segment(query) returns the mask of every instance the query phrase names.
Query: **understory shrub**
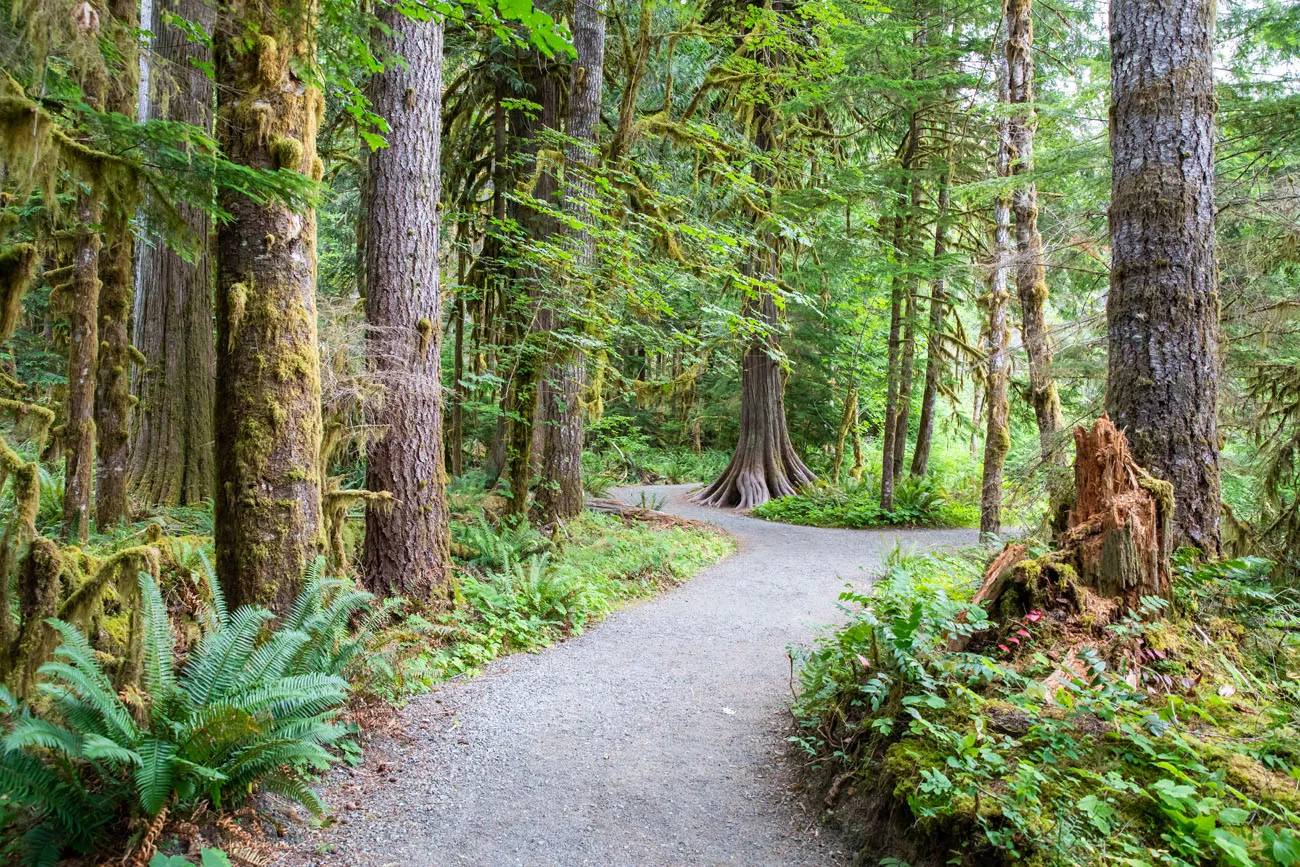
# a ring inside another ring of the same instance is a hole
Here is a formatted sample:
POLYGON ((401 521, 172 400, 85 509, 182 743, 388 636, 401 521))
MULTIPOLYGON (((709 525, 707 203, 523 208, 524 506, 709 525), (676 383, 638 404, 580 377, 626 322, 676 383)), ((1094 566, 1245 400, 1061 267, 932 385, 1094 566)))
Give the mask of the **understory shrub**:
POLYGON ((930 477, 905 477, 895 487, 893 508, 887 511, 880 508, 876 491, 867 483, 850 481, 843 487, 821 484, 814 485, 795 495, 770 500, 752 510, 754 516, 780 522, 827 527, 862 528, 889 526, 962 527, 977 525, 979 515, 978 506, 951 498, 946 490, 930 477))
POLYGON ((868 592, 841 595, 847 620, 801 658, 795 742, 824 782, 834 817, 866 841, 859 864, 1066 865, 1300 865, 1300 729, 1300 692, 1292 675, 1299 663, 1295 627, 1300 608, 1291 587, 1271 582, 1266 561, 1240 560, 1200 568, 1180 559, 1174 607, 1155 597, 1104 629, 1066 632, 1050 612, 1032 611, 1000 640, 977 651, 952 652, 954 637, 973 634, 986 624, 985 612, 968 601, 980 581, 985 554, 891 557, 886 575, 868 592))
POLYGON ((63 852, 91 853, 105 836, 138 818, 151 819, 165 810, 181 816, 205 802, 218 809, 229 807, 258 790, 275 793, 319 813, 322 807, 307 781, 331 762, 330 748, 348 734, 336 718, 349 693, 342 675, 356 661, 366 642, 347 623, 371 598, 347 584, 320 579, 318 563, 308 574, 305 589, 289 613, 273 626, 271 612, 248 606, 228 615, 217 582, 211 581, 212 604, 202 615, 203 636, 183 660, 177 657, 171 620, 156 583, 146 572, 140 575, 144 635, 140 682, 119 691, 83 633, 65 622, 48 620, 62 641, 53 659, 42 667, 38 701, 22 706, 0 690, 3 736, 0 746, 0 824, 6 856, 26 864, 52 865, 63 852))

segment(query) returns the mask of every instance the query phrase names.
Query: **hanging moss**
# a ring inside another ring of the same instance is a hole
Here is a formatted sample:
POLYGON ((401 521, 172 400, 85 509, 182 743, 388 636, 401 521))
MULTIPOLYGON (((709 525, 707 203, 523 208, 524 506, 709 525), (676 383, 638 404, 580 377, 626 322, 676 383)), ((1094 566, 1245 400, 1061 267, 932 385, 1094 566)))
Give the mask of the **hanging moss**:
POLYGON ((300 170, 304 154, 304 148, 302 142, 294 138, 285 136, 273 139, 270 147, 272 158, 277 168, 297 171, 300 170))
POLYGON ((22 300, 34 276, 37 258, 36 249, 33 244, 19 244, 0 249, 0 342, 6 341, 12 336, 22 310, 22 300))

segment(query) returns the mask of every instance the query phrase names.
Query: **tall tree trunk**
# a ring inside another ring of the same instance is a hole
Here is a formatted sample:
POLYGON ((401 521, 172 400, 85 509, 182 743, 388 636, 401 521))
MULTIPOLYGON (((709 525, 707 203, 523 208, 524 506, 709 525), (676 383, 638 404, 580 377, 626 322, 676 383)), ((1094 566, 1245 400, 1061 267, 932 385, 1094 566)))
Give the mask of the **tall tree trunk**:
POLYGON ((858 392, 856 385, 850 384, 843 401, 841 417, 834 446, 833 459, 831 477, 833 484, 838 484, 840 480, 846 443, 850 436, 857 437, 856 424, 857 420, 858 392))
POLYGON ((1172 526, 1173 545, 1193 545, 1213 555, 1220 551, 1220 476, 1218 460, 1217 401, 1219 361, 1215 249, 1213 48, 1216 6, 1209 0, 1171 4, 1140 0, 1112 0, 1110 7, 1112 62, 1111 144, 1113 168, 1110 232, 1113 260, 1107 308, 1109 350, 1107 410, 1114 423, 1126 432, 1135 462, 1172 484, 1175 504, 1172 526))
MULTIPOLYGON (((75 244, 71 283, 67 289, 70 299, 69 315, 68 384, 64 438, 65 470, 62 524, 64 538, 84 544, 89 536, 91 495, 93 484, 95 440, 94 402, 99 341, 98 334, 98 298, 100 289, 99 266, 101 239, 95 228, 100 222, 102 210, 93 193, 83 192, 78 195, 76 210, 78 222, 75 244)), ((92 92, 87 86, 88 102, 92 92)))
MULTIPOLYGON (((279 201, 259 203, 232 191, 221 198, 232 218, 217 233, 216 542, 217 570, 231 608, 255 602, 283 611, 295 598, 305 566, 322 547, 321 470, 322 419, 315 293, 316 221, 312 210, 296 212, 279 201)), ((316 134, 324 109, 322 93, 299 74, 314 63, 314 12, 290 0, 248 5, 232 1, 224 7, 214 46, 218 93, 218 135, 224 154, 234 163, 256 169, 298 171, 318 179, 323 171, 316 150, 316 134)))
MULTIPOLYGON (((599 158, 598 131, 605 44, 605 18, 598 3, 577 3, 573 19, 573 44, 577 54, 571 66, 567 136, 565 210, 580 227, 569 229, 574 243, 574 262, 571 271, 578 279, 569 281, 570 303, 576 307, 585 307, 597 266, 597 245, 587 223, 594 218, 589 202, 596 192, 592 173, 599 158)), ((584 501, 581 475, 581 453, 583 441, 583 411, 580 399, 586 372, 585 354, 580 346, 570 345, 552 366, 548 394, 544 404, 543 479, 537 494, 536 509, 543 523, 571 518, 582 512, 584 501)), ((585 327, 581 320, 569 319, 567 326, 572 329, 585 327)))
POLYGON ((440 348, 442 334, 438 259, 443 29, 440 21, 414 21, 390 5, 379 16, 390 36, 389 50, 400 52, 405 62, 392 61, 371 83, 370 98, 375 111, 387 121, 389 145, 370 154, 366 191, 367 353, 370 370, 386 391, 378 420, 385 432, 367 451, 367 489, 392 493, 393 501, 368 503, 363 558, 364 582, 375 593, 429 599, 444 592, 448 575, 450 546, 442 426, 440 348))
POLYGON ((447 444, 447 463, 452 477, 458 477, 463 473, 464 430, 464 391, 462 383, 464 378, 465 320, 467 312, 466 284, 469 252, 466 248, 468 242, 468 224, 463 222, 458 224, 457 283, 457 295, 452 307, 451 314, 453 330, 453 367, 449 440, 447 444))
POLYGON ((935 271, 931 286, 923 396, 918 424, 918 435, 911 466, 911 475, 921 477, 926 476, 932 443, 938 392, 944 369, 943 348, 943 334, 947 303, 944 258, 947 252, 947 217, 950 205, 950 192, 948 174, 946 170, 940 179, 932 260, 935 271))
POLYGON ((743 354, 741 369, 741 413, 737 446, 728 465, 719 478, 693 498, 695 502, 710 506, 749 509, 773 498, 792 495, 801 487, 814 481, 815 477, 799 458, 789 438, 783 396, 784 385, 781 367, 774 355, 779 317, 774 298, 766 292, 754 305, 746 304, 745 315, 757 317, 768 329, 768 335, 755 338, 743 354))
MULTIPOLYGON (((885 416, 883 425, 880 497, 880 507, 886 511, 891 510, 896 477, 901 467, 896 466, 897 447, 896 443, 901 392, 901 370, 903 314, 906 285, 905 277, 901 273, 895 275, 892 280, 889 329, 887 351, 886 396, 885 416)), ((901 180, 900 199, 907 188, 908 179, 916 150, 917 120, 914 112, 909 118, 908 129, 900 163, 901 180)), ((894 217, 893 242, 900 265, 905 255, 903 249, 907 216, 901 209, 894 217)))
MULTIPOLYGON (((206 211, 183 203, 177 207, 198 250, 191 263, 166 246, 137 246, 133 342, 145 359, 133 382, 137 401, 128 449, 130 494, 138 502, 154 506, 194 505, 213 495, 214 474, 213 429, 215 356, 209 244, 210 222, 206 211)), ((212 62, 212 49, 168 23, 168 11, 210 34, 215 24, 215 9, 203 0, 154 0, 151 32, 155 34, 153 54, 163 62, 161 69, 151 65, 151 88, 160 97, 147 101, 147 118, 181 121, 208 131, 212 126, 213 84, 202 69, 212 62)))
MULTIPOLYGON (((132 300, 134 238, 126 214, 110 213, 105 217, 105 245, 100 258, 99 334, 100 344, 97 371, 95 411, 97 441, 96 520, 100 532, 127 519, 128 440, 131 403, 130 370, 133 363, 129 331, 132 300)), ((109 8, 115 45, 123 63, 108 83, 106 109, 132 119, 137 114, 139 15, 139 0, 112 0, 109 8)))
MULTIPOLYGON (((1008 389, 1009 371, 1009 330, 1007 321, 1008 275, 1011 265, 1010 200, 1000 191, 995 202, 995 238, 989 290, 988 313, 989 346, 986 371, 987 383, 987 421, 982 478, 980 531, 982 536, 999 534, 1001 528, 1002 489, 1005 460, 1010 448, 1008 389)), ((1010 142, 1008 121, 1002 116, 997 123, 996 171, 999 178, 1010 177, 1010 142)), ((999 100, 1005 104, 1010 96, 1006 63, 999 63, 999 100)), ((1007 33, 1007 10, 1004 2, 1002 33, 1007 33)))
MULTIPOLYGON (((1036 182, 1021 178, 1014 188, 1012 200, 1017 248, 1015 278, 1022 314, 1022 335, 1028 359, 1031 402, 1034 408, 1039 432, 1042 458, 1045 463, 1064 463, 1064 454, 1054 447, 1054 437, 1063 425, 1060 402, 1052 371, 1053 355, 1046 322, 1046 301, 1048 296, 1043 245, 1039 231, 1036 182)), ((1012 175, 1030 175, 1034 167, 1033 147, 1037 123, 1034 102, 1034 88, 1032 0, 1008 0, 1006 54, 1009 76, 1009 99, 1014 109, 1008 119, 1012 175)))
MULTIPOLYGON (((511 174, 509 159, 509 138, 505 100, 507 96, 505 82, 499 75, 494 85, 493 104, 493 119, 492 210, 493 222, 499 233, 507 215, 507 199, 505 193, 511 174)), ((484 342, 490 345, 502 330, 499 325, 505 317, 500 316, 506 281, 500 261, 501 246, 499 235, 490 230, 484 242, 482 256, 493 265, 488 274, 484 291, 481 327, 485 332, 484 342), (495 309, 497 316, 489 315, 495 309)), ((494 487, 507 463, 507 441, 509 422, 507 414, 508 382, 498 395, 500 411, 487 449, 486 474, 486 488, 494 487)))
MULTIPOLYGON (((909 428, 915 366, 916 334, 918 310, 918 289, 916 275, 909 275, 906 282, 906 292, 903 325, 903 337, 900 358, 899 392, 893 462, 894 474, 896 478, 903 472, 909 428)), ((921 188, 918 180, 912 180, 910 206, 907 222, 908 228, 905 241, 907 248, 906 257, 910 264, 919 260, 921 251, 912 244, 912 225, 920 208, 921 188)))

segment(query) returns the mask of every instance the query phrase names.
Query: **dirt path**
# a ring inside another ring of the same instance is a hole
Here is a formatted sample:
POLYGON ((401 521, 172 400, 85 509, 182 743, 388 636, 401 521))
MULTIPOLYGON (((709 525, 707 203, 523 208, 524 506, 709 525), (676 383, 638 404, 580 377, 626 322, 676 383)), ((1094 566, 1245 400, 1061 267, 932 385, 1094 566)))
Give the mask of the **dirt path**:
MULTIPOLYGON (((975 542, 975 531, 842 531, 780 525, 684 503, 685 486, 647 489, 667 500, 663 510, 717 524, 738 538, 739 552, 676 590, 618 613, 577 638, 535 655, 520 654, 497 661, 477 678, 449 685, 414 701, 403 711, 408 736, 379 744, 363 767, 341 781, 367 790, 346 825, 303 836, 293 863, 502 867, 509 865, 668 867, 838 865, 846 862, 833 836, 823 833, 790 792, 784 755, 789 723, 787 644, 808 642, 818 627, 836 618, 836 597, 847 581, 863 584, 895 544, 916 549, 975 542)), ((639 488, 620 492, 631 501, 639 488)))

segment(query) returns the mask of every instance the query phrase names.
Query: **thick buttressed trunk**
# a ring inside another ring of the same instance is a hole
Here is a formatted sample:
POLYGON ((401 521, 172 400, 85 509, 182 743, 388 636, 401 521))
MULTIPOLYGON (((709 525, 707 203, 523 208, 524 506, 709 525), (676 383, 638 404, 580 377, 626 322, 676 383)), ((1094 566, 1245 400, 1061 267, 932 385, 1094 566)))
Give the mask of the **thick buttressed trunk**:
MULTIPOLYGON (((598 135, 605 43, 605 19, 598 3, 578 3, 574 10, 573 39, 576 56, 571 66, 567 136, 565 210, 580 226, 570 229, 574 242, 574 272, 578 279, 570 282, 574 306, 582 305, 595 276, 597 265, 597 245, 587 224, 593 217, 588 200, 596 193, 592 173, 599 158, 598 135)), ((545 401, 542 406, 545 427, 542 454, 542 483, 537 494, 536 510, 543 523, 571 518, 582 512, 584 499, 581 475, 584 412, 580 399, 586 376, 586 359, 581 347, 570 346, 551 367, 545 401)), ((570 327, 583 327, 581 322, 569 322, 570 327)))
MULTIPOLYGON (((127 489, 129 420, 131 407, 130 372, 133 363, 129 327, 132 300, 134 238, 126 215, 109 214, 105 221, 105 245, 100 258, 99 336, 100 340, 95 403, 97 442, 96 500, 97 526, 102 532, 128 518, 127 489)), ((129 118, 136 117, 138 69, 139 0, 112 0, 110 10, 115 38, 123 63, 108 83, 106 108, 129 118)))
POLYGON ((1110 233, 1113 260, 1107 308, 1109 355, 1106 409, 1117 426, 1126 433, 1135 460, 1157 477, 1172 482, 1176 508, 1173 520, 1173 544, 1195 546, 1214 556, 1220 549, 1220 476, 1218 460, 1217 399, 1219 371, 1219 305, 1215 256, 1213 43, 1216 5, 1209 0, 1170 4, 1139 0, 1112 0, 1110 7, 1112 62, 1111 145, 1113 164, 1110 233))
POLYGON ((62 528, 66 539, 84 544, 89 537, 91 493, 93 485, 95 440, 94 403, 99 342, 98 331, 99 262, 101 249, 101 238, 94 228, 100 222, 101 208, 90 193, 79 194, 76 212, 79 225, 76 234, 70 285, 66 289, 69 299, 68 387, 64 435, 65 471, 62 528))
POLYGON ((702 505, 748 509, 774 498, 792 495, 800 488, 815 481, 815 476, 803 463, 795 451, 788 434, 783 394, 784 385, 781 365, 773 355, 778 317, 775 300, 766 293, 760 298, 751 314, 759 317, 769 330, 768 336, 756 338, 745 351, 741 367, 741 413, 737 446, 728 465, 719 478, 692 499, 702 505))
POLYGON ((392 62, 372 80, 370 98, 375 111, 389 123, 388 146, 370 154, 366 190, 366 286, 367 352, 370 370, 385 391, 378 422, 385 433, 367 449, 367 489, 391 493, 392 501, 368 503, 362 574, 367 588, 381 595, 399 594, 426 600, 444 594, 451 564, 443 441, 440 353, 442 331, 439 286, 440 120, 443 34, 441 21, 414 21, 390 7, 380 18, 395 37, 389 47, 401 53, 406 63, 392 62))
POLYGON ((918 420, 918 434, 911 467, 911 475, 921 477, 926 476, 932 444, 938 393, 944 371, 943 338, 947 301, 943 259, 947 253, 947 216, 950 205, 950 192, 947 171, 939 181, 938 203, 932 261, 935 272, 931 285, 924 385, 920 416, 918 420))
MULTIPOLYGON (((988 354, 986 363, 987 423, 982 473, 980 536, 997 535, 1001 529, 1002 490, 1005 461, 1010 448, 1008 385, 1009 378, 1008 275, 1011 266, 1010 203, 1007 196, 999 192, 995 201, 994 246, 988 301, 988 354)), ((1010 177, 1010 145, 1008 123, 1004 117, 997 122, 996 172, 999 178, 1010 177)), ((1006 65, 1001 63, 999 97, 1004 104, 1008 99, 1009 87, 1006 65)), ((1007 14, 1004 6, 1003 32, 1006 32, 1007 14)))
MULTIPOLYGON (((296 212, 280 202, 259 203, 232 191, 221 202, 232 217, 218 232, 216 428, 216 566, 230 606, 261 603, 278 611, 286 609, 297 594, 304 568, 323 546, 320 465, 322 422, 315 294, 316 225, 313 211, 296 212)), ((218 133, 225 156, 236 164, 267 170, 297 171, 318 179, 323 171, 316 149, 316 132, 324 109, 322 93, 296 73, 314 63, 312 11, 299 4, 279 2, 253 6, 234 4, 225 8, 226 26, 218 27, 214 51, 218 82, 218 133)))
MULTIPOLYGON (((165 245, 139 245, 136 251, 136 281, 133 341, 144 360, 136 372, 134 389, 137 399, 128 450, 128 480, 132 500, 150 506, 194 505, 213 495, 214 469, 213 436, 215 350, 209 248, 210 219, 201 208, 179 203, 177 212, 187 225, 196 253, 189 262, 165 245)), ((212 126, 213 84, 202 70, 212 59, 211 47, 189 39, 184 32, 169 24, 164 13, 171 12, 209 33, 215 24, 215 10, 203 0, 154 0, 152 30, 155 35, 153 54, 164 62, 161 68, 153 67, 147 118, 183 121, 208 131, 212 126)))
MULTIPOLYGON (((1053 355, 1046 320, 1047 287, 1043 243, 1038 228, 1038 200, 1035 182, 1022 179, 1016 184, 1012 197, 1016 246, 1015 282, 1022 310, 1022 333, 1029 366, 1029 397, 1034 409, 1040 437, 1042 459, 1046 463, 1060 463, 1064 457, 1053 441, 1063 424, 1060 402, 1052 370, 1053 355)), ((1009 99, 1015 109, 1008 118, 1011 154, 1011 169, 1014 175, 1027 175, 1033 172, 1033 151, 1037 111, 1032 107, 1034 92, 1032 0, 1008 0, 1006 54, 1009 76, 1009 99)))

